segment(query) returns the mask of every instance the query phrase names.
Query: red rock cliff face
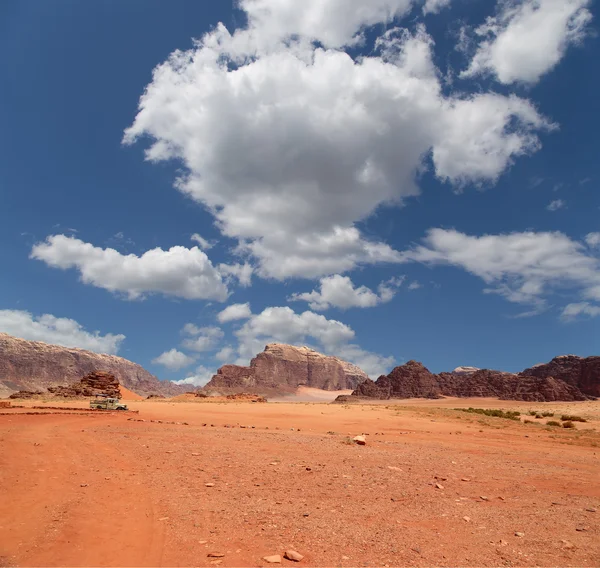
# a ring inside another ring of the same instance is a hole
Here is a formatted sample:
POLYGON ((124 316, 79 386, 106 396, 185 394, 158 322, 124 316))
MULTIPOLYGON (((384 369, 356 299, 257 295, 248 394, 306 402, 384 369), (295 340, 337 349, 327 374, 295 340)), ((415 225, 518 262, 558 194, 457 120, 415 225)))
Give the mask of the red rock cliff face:
POLYGON ((12 392, 20 390, 38 391, 55 386, 66 386, 78 381, 84 376, 96 371, 103 371, 112 374, 125 387, 141 395, 156 393, 171 395, 183 393, 187 389, 168 381, 160 381, 139 365, 120 357, 94 353, 86 350, 69 348, 16 338, 0 332, 0 396, 6 396, 12 392))
POLYGON ((306 347, 298 347, 282 344, 268 344, 262 353, 258 354, 251 362, 249 367, 226 365, 221 367, 206 386, 206 390, 215 389, 252 390, 252 392, 280 391, 284 392, 294 390, 301 385, 326 390, 337 390, 354 389, 362 381, 369 377, 358 367, 335 357, 326 356, 306 347))
POLYGON ((593 356, 584 358, 573 355, 565 355, 556 357, 546 364, 537 365, 531 368, 525 370, 520 374, 544 378, 548 377, 552 377, 563 380, 570 385, 577 387, 582 393, 595 397, 600 397, 600 356, 593 356))
POLYGON ((410 360, 407 364, 397 367, 388 375, 379 377, 375 382, 367 381, 359 385, 351 395, 355 397, 384 399, 397 398, 437 398, 441 396, 470 398, 471 397, 492 397, 507 400, 520 400, 537 402, 586 400, 586 396, 575 386, 557 378, 531 376, 524 374, 519 375, 484 369, 464 372, 433 374, 420 363, 410 360))

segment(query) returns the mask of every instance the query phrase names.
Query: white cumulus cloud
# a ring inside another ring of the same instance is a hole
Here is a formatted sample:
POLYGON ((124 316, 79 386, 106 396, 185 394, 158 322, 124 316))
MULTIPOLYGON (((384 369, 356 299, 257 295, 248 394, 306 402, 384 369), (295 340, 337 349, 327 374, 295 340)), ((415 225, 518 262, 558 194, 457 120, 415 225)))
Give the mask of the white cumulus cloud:
POLYGON ((182 345, 187 349, 197 352, 204 352, 212 350, 224 336, 224 332, 220 328, 213 326, 198 327, 193 324, 189 323, 182 328, 182 334, 189 336, 184 339, 182 345))
POLYGON ((202 250, 208 250, 212 248, 213 248, 214 244, 213 242, 207 240, 197 233, 195 233, 191 236, 191 240, 197 243, 202 250))
POLYGON ((214 373, 206 367, 201 365, 195 369, 193 374, 181 380, 173 381, 176 385, 188 385, 197 387, 201 387, 205 385, 209 382, 212 377, 214 373))
POLYGON ((417 261, 429 264, 446 264, 460 267, 481 278, 489 287, 486 291, 500 294, 513 302, 534 304, 540 309, 545 305, 545 296, 554 288, 572 289, 576 294, 592 300, 600 300, 600 260, 589 253, 584 245, 559 232, 529 232, 494 235, 472 236, 453 230, 433 229, 428 232, 423 244, 403 253, 406 261, 417 261))
POLYGON ((584 38, 592 16, 588 8, 592 0, 502 0, 498 2, 499 10, 497 15, 488 19, 485 24, 476 29, 476 33, 482 40, 467 70, 461 73, 461 77, 470 77, 484 73, 492 73, 501 83, 508 84, 517 82, 534 83, 559 63, 570 45, 577 44, 584 38))
POLYGON ((585 238, 585 240, 588 246, 592 248, 599 247, 600 247, 600 232, 591 232, 593 233, 588 233, 585 238))
POLYGON ((315 278, 348 271, 357 266, 400 260, 397 252, 384 242, 366 239, 355 226, 383 205, 401 205, 405 199, 420 193, 415 179, 431 154, 436 177, 458 186, 496 180, 517 157, 539 149, 538 131, 552 127, 526 99, 490 93, 445 95, 433 57, 433 40, 420 25, 413 34, 397 27, 383 32, 369 56, 356 58, 338 48, 352 42, 363 27, 401 17, 412 6, 409 0, 306 0, 248 0, 239 4, 249 17, 248 27, 231 33, 221 24, 205 35, 189 51, 177 51, 154 70, 153 79, 140 99, 138 115, 123 137, 127 145, 146 137, 152 141, 146 156, 151 161, 179 159, 185 167, 175 186, 211 211, 222 234, 238 241, 238 252, 252 256, 258 275, 282 280, 289 277, 315 278))
POLYGON ((314 290, 308 293, 293 294, 288 300, 293 301, 307 301, 311 309, 317 311, 323 311, 333 307, 344 309, 355 307, 364 308, 371 307, 392 300, 403 279, 393 279, 387 282, 381 282, 377 293, 365 286, 356 287, 349 277, 338 275, 334 275, 320 279, 320 290, 314 290))
POLYGON ((204 252, 197 247, 189 249, 177 246, 165 251, 159 248, 147 251, 141 257, 133 254, 124 255, 113 249, 97 247, 76 238, 63 235, 48 236, 45 242, 36 244, 31 251, 31 258, 43 261, 49 266, 62 269, 76 268, 79 272, 82 282, 114 292, 123 293, 128 299, 139 299, 150 293, 156 293, 188 299, 206 299, 224 301, 228 298, 227 288, 220 273, 212 264, 204 252))
POLYGON ((242 304, 233 304, 227 307, 217 315, 217 318, 220 323, 224 323, 237 320, 250 318, 252 314, 249 302, 242 304))
POLYGON ((158 364, 163 366, 170 370, 175 371, 189 366, 195 362, 195 358, 189 356, 184 353, 174 348, 163 353, 159 356, 152 360, 152 363, 158 364))
POLYGON ((99 353, 116 355, 126 335, 119 334, 111 334, 101 335, 99 331, 90 332, 85 330, 82 325, 73 319, 57 317, 50 314, 44 314, 37 317, 26 311, 18 310, 0 310, 0 331, 21 338, 34 341, 40 341, 72 348, 79 348, 99 353))
POLYGON ((430 13, 435 14, 439 12, 444 8, 449 7, 451 0, 426 0, 422 10, 425 15, 430 13))

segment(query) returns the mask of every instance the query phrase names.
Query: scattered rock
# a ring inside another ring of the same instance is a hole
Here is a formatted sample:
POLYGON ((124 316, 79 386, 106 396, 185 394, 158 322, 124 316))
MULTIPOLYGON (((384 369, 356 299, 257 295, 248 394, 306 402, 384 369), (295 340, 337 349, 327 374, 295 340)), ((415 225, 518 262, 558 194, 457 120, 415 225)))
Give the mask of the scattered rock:
POLYGON ((588 509, 584 509, 588 512, 595 513, 597 510, 594 508, 586 508, 588 509))
POLYGON ((270 555, 272 556, 267 556, 263 557, 263 560, 268 563, 281 563, 282 560, 280 555, 270 555))
POLYGON ((513 534, 517 537, 522 538, 525 536, 525 533, 521 532, 516 532, 513 534))
POLYGON ((575 547, 573 543, 569 541, 565 540, 562 540, 563 547, 562 548, 566 550, 573 550, 575 547))
POLYGON ((207 554, 207 557, 212 558, 221 558, 225 557, 225 554, 220 552, 211 552, 207 554))
POLYGON ((169 517, 162 517, 157 520, 161 521, 165 521, 169 519, 169 517))
POLYGON ((444 489, 444 486, 439 483, 436 483, 435 486, 438 489, 444 489))
POLYGON ((463 519, 464 521, 469 522, 471 521, 471 518, 467 516, 464 516, 463 519))
POLYGON ((480 496, 480 499, 483 501, 487 501, 490 499, 486 496, 480 496))
POLYGON ((576 527, 576 531, 579 532, 583 532, 587 531, 587 528, 583 527, 576 527))
POLYGON ((360 435, 353 437, 353 440, 356 444, 361 445, 366 445, 366 440, 365 436, 360 435))
POLYGON ((465 482, 469 482, 472 480, 469 478, 465 477, 460 479, 462 480, 461 481, 465 482))
POLYGON ((88 484, 87 483, 84 483, 80 484, 80 487, 88 487, 88 484))
POLYGON ((387 466, 388 468, 389 469, 393 471, 402 471, 402 469, 398 467, 392 466, 387 466))
POLYGON ((213 487, 216 485, 213 483, 205 483, 205 487, 213 487))
POLYGON ((289 560, 296 562, 300 562, 304 557, 304 556, 293 550, 288 550, 284 552, 284 557, 289 560))

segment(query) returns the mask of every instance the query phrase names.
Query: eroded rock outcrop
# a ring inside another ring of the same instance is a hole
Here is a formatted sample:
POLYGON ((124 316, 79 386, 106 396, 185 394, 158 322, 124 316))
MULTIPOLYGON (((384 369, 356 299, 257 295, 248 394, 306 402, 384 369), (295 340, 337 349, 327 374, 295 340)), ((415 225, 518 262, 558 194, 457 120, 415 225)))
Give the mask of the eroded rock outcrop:
POLYGON ((121 398, 120 385, 115 376, 107 372, 101 371, 96 371, 85 376, 79 381, 67 386, 48 387, 48 391, 55 396, 69 398, 86 397, 90 397, 98 395, 105 395, 112 398, 121 398))
POLYGON ((576 387, 584 394, 595 397, 600 397, 600 356, 593 356, 585 358, 574 355, 563 355, 553 358, 549 363, 536 365, 523 371, 520 375, 534 376, 543 378, 552 377, 556 379, 560 379, 572 386, 576 387))
POLYGON ((238 391, 249 391, 261 394, 281 393, 294 391, 300 386, 304 386, 333 391, 338 390, 355 389, 359 383, 368 379, 367 375, 358 367, 335 357, 324 355, 306 347, 298 347, 282 344, 268 344, 262 353, 253 358, 248 367, 233 365, 223 365, 206 385, 205 390, 238 391))
POLYGON ((358 385, 350 397, 338 397, 340 402, 350 402, 354 399, 367 398, 383 399, 400 398, 438 398, 442 396, 467 398, 476 397, 491 397, 506 400, 520 400, 538 402, 586 400, 586 396, 577 387, 558 378, 545 376, 540 377, 523 374, 515 374, 491 370, 470 368, 466 373, 463 369, 459 372, 433 374, 419 362, 410 361, 404 365, 397 367, 388 375, 383 375, 375 381, 368 380, 358 385))
POLYGON ((161 381, 137 364, 120 357, 95 353, 80 349, 62 347, 41 342, 24 340, 0 332, 0 396, 5 396, 16 391, 45 391, 48 387, 67 386, 78 381, 85 375, 100 370, 110 373, 125 387, 141 395, 156 393, 167 395, 181 394, 187 389, 168 381, 161 381))

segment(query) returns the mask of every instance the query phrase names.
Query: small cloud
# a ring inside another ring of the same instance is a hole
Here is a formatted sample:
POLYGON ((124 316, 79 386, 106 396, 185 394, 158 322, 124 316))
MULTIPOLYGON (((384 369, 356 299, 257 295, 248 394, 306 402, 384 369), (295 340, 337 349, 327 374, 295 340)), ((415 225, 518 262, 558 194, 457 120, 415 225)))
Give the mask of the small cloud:
POLYGON ((563 182, 559 182, 559 183, 554 184, 553 189, 554 192, 558 191, 565 187, 565 185, 563 182))
POLYGON ((582 186, 592 181, 592 178, 590 177, 586 177, 579 181, 579 185, 582 186))
POLYGON ((530 188, 534 188, 537 187, 542 184, 545 180, 544 178, 537 176, 530 179, 530 188))
POLYGON ((174 348, 169 351, 164 352, 159 356, 152 360, 152 363, 161 365, 170 370, 176 371, 190 365, 195 362, 195 358, 187 355, 174 348))
POLYGON ((588 246, 592 248, 600 247, 600 232, 591 232, 593 233, 588 233, 585 237, 585 241, 588 246))
POLYGON ((195 233, 191 236, 191 240, 197 243, 202 250, 208 250, 212 248, 216 243, 216 241, 209 241, 197 233, 195 233))
POLYGON ((408 287, 409 290, 416 290, 421 288, 422 286, 418 281, 414 281, 410 283, 408 287))
POLYGON ((551 201, 547 206, 546 209, 549 211, 556 211, 566 206, 566 202, 565 201, 561 199, 551 201))
POLYGON ((571 321, 579 316, 584 315, 591 317, 595 317, 600 316, 600 306, 594 305, 587 302, 581 302, 579 303, 573 303, 566 306, 562 311, 561 318, 566 321, 571 321))

